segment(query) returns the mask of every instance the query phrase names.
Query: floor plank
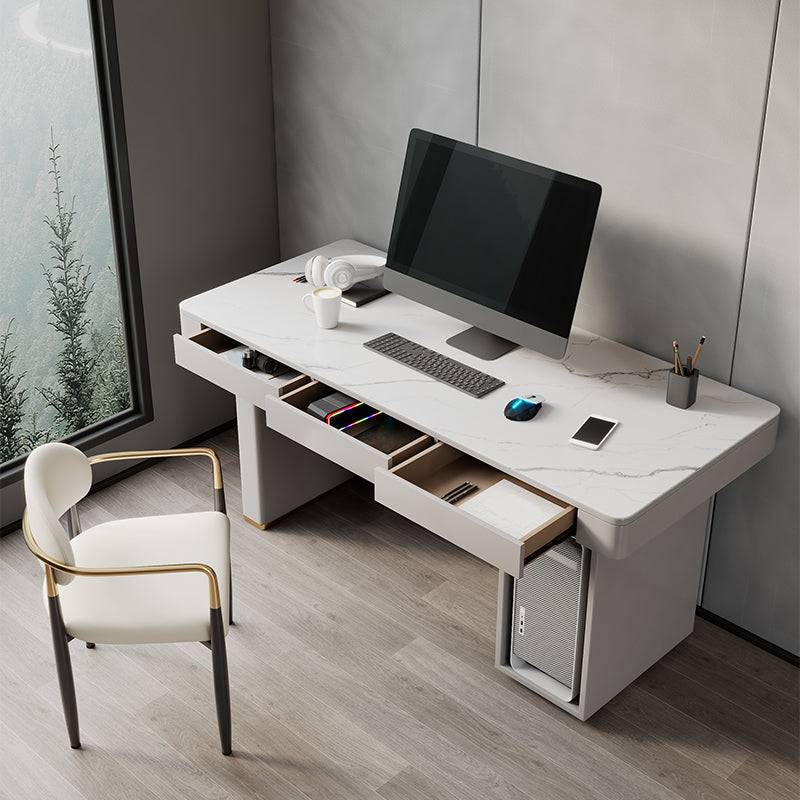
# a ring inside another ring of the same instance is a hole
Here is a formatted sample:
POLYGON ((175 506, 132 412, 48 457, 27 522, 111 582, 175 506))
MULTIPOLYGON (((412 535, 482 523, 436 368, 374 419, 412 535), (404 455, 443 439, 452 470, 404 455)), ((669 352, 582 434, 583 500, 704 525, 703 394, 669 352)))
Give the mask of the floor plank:
POLYGON ((724 778, 729 778, 747 759, 751 754, 747 748, 714 729, 668 704, 658 697, 634 685, 611 700, 607 708, 629 723, 648 730, 660 740, 669 742, 670 746, 699 765, 724 778))
POLYGON ((60 775, 58 771, 39 753, 27 744, 7 725, 3 723, 0 728, 3 744, 3 758, 0 787, 0 796, 17 800, 39 800, 46 797, 57 797, 61 800, 85 800, 86 796, 60 775))
POLYGON ((754 797, 765 798, 772 800, 798 800, 800 796, 800 776, 796 769, 788 769, 760 756, 750 755, 746 761, 730 777, 731 782, 749 791, 754 797))
MULTIPOLYGON (((692 635, 584 724, 493 668, 497 571, 373 501, 369 483, 355 478, 262 532, 242 521, 236 431, 230 428, 208 440, 221 456, 232 530, 236 624, 228 637, 233 715, 234 756, 219 753, 209 652, 198 644, 85 649, 79 641, 71 644, 84 746, 75 752, 68 747, 41 593, 42 572, 17 531, 0 540, 0 719, 5 745, 0 756, 0 794, 25 800, 54 795, 72 800, 278 799, 339 798, 358 800, 713 800, 795 800, 798 796, 798 669, 700 618, 692 635)), ((85 499, 80 513, 84 527, 121 516, 210 508, 210 474, 205 459, 166 459, 85 499)))
POLYGON ((583 736, 576 736, 567 723, 567 714, 549 715, 547 702, 528 692, 521 697, 503 685, 487 683, 482 674, 423 638, 419 638, 395 654, 395 659, 431 683, 447 696, 451 696, 514 738, 517 743, 539 759, 547 759, 592 787, 603 796, 620 800, 638 800, 642 798, 675 798, 675 794, 583 736))
POLYGON ((719 660, 734 663, 740 670, 777 690, 781 694, 787 694, 796 701, 800 696, 800 671, 795 666, 780 658, 765 658, 764 650, 726 630, 701 617, 696 617, 694 629, 695 633, 691 640, 694 645, 711 653, 719 660))
POLYGON ((377 792, 386 800, 407 800, 407 798, 437 798, 437 800, 459 800, 458 794, 454 794, 441 782, 436 782, 412 767, 408 767, 381 787, 377 792))
POLYGON ((777 687, 766 682, 741 667, 738 660, 716 655, 697 645, 692 637, 683 641, 661 660, 664 665, 698 682, 713 686, 715 691, 753 714, 766 720, 793 736, 797 736, 797 722, 800 709, 797 698, 786 692, 787 685, 777 687))

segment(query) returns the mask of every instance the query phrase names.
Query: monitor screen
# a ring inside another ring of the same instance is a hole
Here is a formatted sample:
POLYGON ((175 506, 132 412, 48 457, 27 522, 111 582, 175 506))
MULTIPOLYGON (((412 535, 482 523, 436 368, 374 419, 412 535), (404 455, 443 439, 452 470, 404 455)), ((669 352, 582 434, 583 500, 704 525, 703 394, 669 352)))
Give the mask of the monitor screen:
POLYGON ((385 287, 476 326, 448 343, 489 359, 519 344, 558 358, 562 357, 567 345, 602 189, 596 183, 414 128, 410 134, 387 257, 385 287))

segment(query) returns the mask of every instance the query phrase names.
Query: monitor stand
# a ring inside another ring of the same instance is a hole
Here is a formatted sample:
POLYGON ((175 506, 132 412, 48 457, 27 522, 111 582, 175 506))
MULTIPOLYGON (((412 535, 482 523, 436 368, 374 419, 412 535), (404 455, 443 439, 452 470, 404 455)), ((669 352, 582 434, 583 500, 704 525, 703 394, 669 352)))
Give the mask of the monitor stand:
POLYGON ((518 344, 476 327, 471 327, 445 340, 447 344, 485 360, 494 360, 517 347, 518 344))

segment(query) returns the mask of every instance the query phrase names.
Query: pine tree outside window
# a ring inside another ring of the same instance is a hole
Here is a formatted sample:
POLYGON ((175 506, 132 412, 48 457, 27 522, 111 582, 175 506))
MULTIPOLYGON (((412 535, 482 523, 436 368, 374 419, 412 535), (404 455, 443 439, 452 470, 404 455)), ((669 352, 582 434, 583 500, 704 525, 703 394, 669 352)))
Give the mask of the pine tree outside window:
POLYGON ((0 201, 0 461, 4 478, 18 477, 25 455, 39 443, 59 439, 88 447, 150 419, 144 344, 142 335, 135 246, 110 0, 0 0, 0 201))

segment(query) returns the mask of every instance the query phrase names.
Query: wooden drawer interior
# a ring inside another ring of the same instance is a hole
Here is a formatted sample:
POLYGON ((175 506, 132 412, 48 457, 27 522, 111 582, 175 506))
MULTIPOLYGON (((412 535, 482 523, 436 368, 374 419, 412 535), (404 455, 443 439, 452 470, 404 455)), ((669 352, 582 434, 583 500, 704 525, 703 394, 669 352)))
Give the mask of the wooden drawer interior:
POLYGON ((236 348, 241 344, 227 336, 210 328, 204 328, 199 332, 187 338, 201 346, 215 353, 220 354, 236 348))
MULTIPOLYGON (((350 436, 371 448, 387 456, 389 468, 421 451, 433 444, 433 438, 396 419, 382 413, 376 415, 338 431, 343 435, 350 436)), ((319 424, 327 424, 308 411, 308 405, 334 391, 331 387, 310 378, 308 383, 282 396, 280 401, 307 413, 310 418, 319 424)))
POLYGON ((477 486, 477 490, 451 504, 457 507, 504 479, 539 497, 543 498, 558 507, 552 517, 532 528, 519 540, 523 543, 525 560, 530 560, 566 537, 575 524, 577 512, 574 507, 495 468, 442 442, 438 442, 392 469, 391 473, 405 480, 439 499, 466 481, 477 486))
POLYGON ((311 378, 282 364, 274 373, 266 373, 255 370, 251 371, 242 366, 241 355, 246 346, 230 337, 211 328, 204 328, 197 333, 188 337, 190 341, 224 358, 231 366, 241 369, 245 375, 251 375, 258 380, 268 381, 270 392, 281 396, 309 382, 311 378))

